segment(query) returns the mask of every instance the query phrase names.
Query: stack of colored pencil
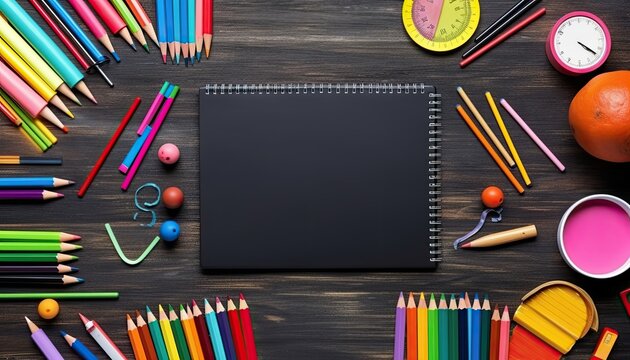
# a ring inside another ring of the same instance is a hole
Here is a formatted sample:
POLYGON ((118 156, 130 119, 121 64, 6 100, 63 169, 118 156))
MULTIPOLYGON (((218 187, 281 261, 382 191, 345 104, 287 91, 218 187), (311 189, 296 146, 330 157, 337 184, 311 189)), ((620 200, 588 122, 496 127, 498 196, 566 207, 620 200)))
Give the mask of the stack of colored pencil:
POLYGON ((146 320, 137 309, 135 315, 136 323, 128 313, 127 318, 128 333, 135 357, 139 359, 209 359, 224 360, 228 359, 241 360, 254 360, 258 359, 249 307, 243 295, 240 294, 238 310, 232 298, 227 298, 227 311, 218 297, 216 299, 216 312, 207 300, 204 300, 204 313, 193 299, 191 305, 181 305, 177 308, 170 305, 166 309, 159 305, 157 317, 150 308, 146 306, 146 320))
POLYGON ((82 249, 80 245, 70 244, 71 241, 79 240, 80 236, 61 232, 41 231, 0 230, 0 284, 15 285, 65 285, 83 283, 83 279, 65 274, 78 271, 78 268, 60 264, 64 262, 79 259, 75 256, 66 254, 64 252, 82 249), (41 264, 33 265, 24 265, 24 263, 51 263, 46 265, 41 264))
POLYGON ((397 301, 395 320, 394 360, 440 360, 463 359, 482 360, 486 359, 495 360, 508 360, 509 350, 510 316, 506 305, 501 316, 497 305, 492 311, 487 295, 482 299, 475 293, 472 303, 467 293, 462 293, 457 301, 456 295, 452 294, 448 297, 443 293, 437 300, 434 294, 430 295, 428 305, 424 293, 420 294, 418 303, 411 292, 406 305, 402 291, 397 301))
POLYGON ((0 201, 47 201, 47 200, 63 198, 64 194, 45 190, 48 188, 56 188, 74 184, 73 181, 51 177, 17 177, 15 178, 0 178, 0 201))

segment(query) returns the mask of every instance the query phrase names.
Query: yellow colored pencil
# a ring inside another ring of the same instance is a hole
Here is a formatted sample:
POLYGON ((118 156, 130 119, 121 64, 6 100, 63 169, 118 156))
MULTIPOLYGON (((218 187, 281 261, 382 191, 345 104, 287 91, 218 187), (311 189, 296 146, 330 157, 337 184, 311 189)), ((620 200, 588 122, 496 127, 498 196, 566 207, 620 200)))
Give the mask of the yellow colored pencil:
POLYGON ((511 138, 498 109, 492 96, 490 92, 486 92, 485 95, 490 107, 502 133, 510 151, 526 185, 531 187, 532 183, 516 149, 513 143, 511 138))
POLYGON ((37 119, 33 119, 34 124, 52 144, 56 144, 58 141, 57 137, 43 124, 41 120, 37 119))
POLYGON ((510 167, 514 167, 515 163, 514 161, 505 148, 496 136, 470 99, 462 87, 457 87, 457 91, 474 116, 482 127, 495 146, 501 154, 505 159, 510 167))
POLYGON ((417 323, 418 329, 417 333, 418 339, 418 360, 428 360, 428 312, 426 300, 423 292, 421 292, 419 302, 417 308, 417 323))
POLYGON ((175 341, 172 329, 170 323, 170 321, 163 308, 160 304, 159 306, 159 324, 162 331, 162 335, 165 343, 169 359, 170 360, 180 360, 175 341))

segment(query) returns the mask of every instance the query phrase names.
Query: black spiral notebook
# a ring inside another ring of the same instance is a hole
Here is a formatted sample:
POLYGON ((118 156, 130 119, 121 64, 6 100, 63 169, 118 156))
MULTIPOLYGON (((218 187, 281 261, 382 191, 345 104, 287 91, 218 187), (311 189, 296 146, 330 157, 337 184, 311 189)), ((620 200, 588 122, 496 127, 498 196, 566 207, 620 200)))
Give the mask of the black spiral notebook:
POLYGON ((200 89, 201 245, 201 266, 206 269, 234 270, 255 269, 415 269, 434 268, 440 259, 440 136, 441 132, 440 97, 434 87, 421 84, 372 84, 228 85, 212 84, 200 89))

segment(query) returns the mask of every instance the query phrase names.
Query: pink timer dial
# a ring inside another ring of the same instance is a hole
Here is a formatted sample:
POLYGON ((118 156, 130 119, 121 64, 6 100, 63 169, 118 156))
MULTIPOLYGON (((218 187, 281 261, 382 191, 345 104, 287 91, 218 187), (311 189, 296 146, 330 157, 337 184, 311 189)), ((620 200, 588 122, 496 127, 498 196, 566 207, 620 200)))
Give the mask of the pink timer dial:
POLYGON ((594 14, 583 11, 576 11, 567 14, 557 21, 549 34, 546 44, 546 53, 550 62, 555 69, 564 74, 575 76, 591 72, 599 68, 608 58, 611 48, 611 38, 609 30, 603 21, 594 14))

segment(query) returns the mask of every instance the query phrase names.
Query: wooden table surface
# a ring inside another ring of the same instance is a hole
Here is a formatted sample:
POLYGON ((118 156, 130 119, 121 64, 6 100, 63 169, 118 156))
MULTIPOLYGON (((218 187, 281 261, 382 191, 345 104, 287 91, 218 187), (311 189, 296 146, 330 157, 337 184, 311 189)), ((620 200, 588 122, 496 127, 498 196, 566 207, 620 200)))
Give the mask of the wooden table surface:
MULTIPOLYGON (((279 1, 237 0, 215 2, 215 33, 212 57, 192 67, 162 65, 157 48, 152 46, 150 54, 132 51, 119 37, 113 41, 123 61, 104 68, 117 85, 111 89, 95 74, 85 80, 99 101, 99 105, 72 106, 76 120, 63 119, 71 129, 67 136, 56 131, 60 143, 47 153, 64 157, 63 167, 1 167, 0 175, 52 175, 82 182, 136 95, 142 97, 142 105, 84 199, 76 198, 77 185, 63 190, 67 196, 63 200, 42 204, 0 204, 1 228, 56 229, 82 235, 78 275, 87 280, 69 291, 120 291, 118 301, 61 301, 61 315, 49 324, 38 318, 34 301, 3 303, 0 313, 0 359, 33 359, 41 356, 30 338, 22 316, 37 320, 68 359, 75 357, 58 334, 61 328, 82 339, 96 353, 104 356, 84 331, 77 315, 79 311, 99 321, 126 354, 132 355, 126 333, 124 314, 148 305, 188 302, 192 298, 246 294, 251 305, 260 359, 388 359, 392 357, 395 302, 399 291, 455 292, 466 291, 489 293, 493 302, 515 309, 522 295, 543 282, 559 279, 573 282, 591 294, 599 312, 600 324, 619 330, 621 337, 613 354, 614 359, 630 358, 630 324, 617 294, 629 286, 630 272, 611 280, 591 280, 576 273, 564 263, 556 247, 556 229, 563 212, 577 199, 592 193, 608 193, 630 200, 629 165, 605 163, 591 158, 574 143, 567 122, 567 110, 572 97, 591 77, 570 78, 553 71, 544 54, 544 42, 553 23, 568 11, 583 9, 601 15, 612 31, 613 50, 602 72, 630 67, 630 43, 626 36, 630 14, 624 0, 592 1, 542 1, 549 10, 544 17, 464 70, 457 67, 461 50, 445 55, 430 54, 413 44, 401 26, 401 1, 386 0, 372 1, 279 1), (199 239, 198 88, 209 82, 224 83, 357 82, 423 82, 436 85, 443 95, 444 150, 443 187, 444 262, 433 272, 353 272, 201 273, 198 256, 199 239), (483 92, 489 90, 497 97, 506 97, 566 165, 566 173, 560 173, 512 121, 507 123, 535 185, 519 197, 455 112, 454 105, 460 101, 454 88, 463 86, 485 115, 491 116, 483 101, 483 92), (134 223, 133 189, 147 182, 180 186, 186 194, 186 204, 177 215, 158 208, 159 222, 172 217, 182 225, 182 237, 172 249, 162 244, 138 267, 129 267, 119 260, 105 232, 104 223, 110 223, 130 258, 139 254, 159 230, 139 226, 149 220, 144 214, 134 223), (504 222, 486 226, 484 233, 535 223, 540 231, 537 240, 488 251, 454 251, 449 244, 476 224, 481 209, 479 190, 494 183, 506 191, 504 222), (183 89, 129 192, 120 192, 121 174, 115 169, 134 140, 137 127, 164 79, 180 85, 183 89), (180 146, 182 158, 174 169, 164 169, 155 156, 158 146, 169 141, 180 146)), ((35 150, 4 119, 0 124, 0 153, 35 154, 35 150)), ((514 0, 482 1, 481 29, 513 5, 514 0)), ((570 352, 569 359, 585 359, 592 351, 599 334, 590 333, 570 352)), ((153 1, 144 0, 149 14, 154 14, 153 1)), ((0 291, 39 290, 34 288, 4 288, 0 291)), ((18 0, 33 14, 27 0, 18 0)))

